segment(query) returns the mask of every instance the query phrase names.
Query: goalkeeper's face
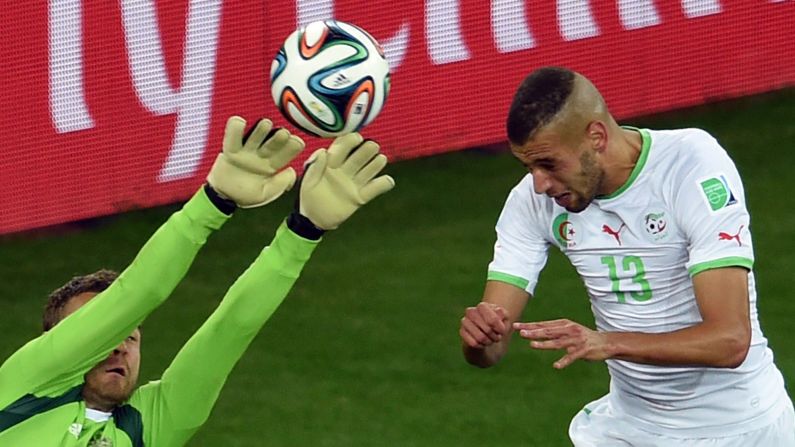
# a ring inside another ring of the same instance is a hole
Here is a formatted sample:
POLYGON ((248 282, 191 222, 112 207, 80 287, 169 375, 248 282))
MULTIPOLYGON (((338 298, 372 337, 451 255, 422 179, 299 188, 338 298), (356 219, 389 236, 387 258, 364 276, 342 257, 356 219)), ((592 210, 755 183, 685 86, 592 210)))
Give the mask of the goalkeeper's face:
MULTIPOLYGON (((98 364, 86 374, 83 395, 87 405, 91 408, 108 411, 128 400, 135 388, 138 378, 140 363, 140 343, 141 335, 140 330, 136 328, 130 335, 109 354, 107 358, 98 364)), ((70 299, 63 308, 63 317, 75 311, 97 294, 93 292, 85 292, 70 299)))

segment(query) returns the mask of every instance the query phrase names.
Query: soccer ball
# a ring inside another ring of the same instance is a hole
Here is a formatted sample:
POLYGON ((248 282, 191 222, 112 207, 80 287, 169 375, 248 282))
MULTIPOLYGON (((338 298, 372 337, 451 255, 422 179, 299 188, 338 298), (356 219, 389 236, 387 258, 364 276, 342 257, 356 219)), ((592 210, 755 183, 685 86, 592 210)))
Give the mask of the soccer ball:
POLYGON ((370 123, 381 111, 390 89, 389 67, 382 49, 376 40, 361 28, 351 24, 333 20, 315 21, 298 29, 289 35, 272 62, 270 75, 273 100, 283 115, 295 126, 317 136, 331 138, 358 130, 370 123))

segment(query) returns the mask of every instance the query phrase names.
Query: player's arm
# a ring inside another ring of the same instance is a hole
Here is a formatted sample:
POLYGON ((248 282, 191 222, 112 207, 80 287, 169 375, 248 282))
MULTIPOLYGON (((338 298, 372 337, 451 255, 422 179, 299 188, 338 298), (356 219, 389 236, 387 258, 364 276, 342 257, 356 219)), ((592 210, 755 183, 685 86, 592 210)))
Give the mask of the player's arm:
POLYGON ((512 284, 500 281, 491 280, 486 283, 483 299, 478 305, 466 309, 461 321, 459 333, 462 339, 463 353, 466 360, 470 364, 484 368, 497 364, 507 351, 513 330, 512 326, 520 317, 530 297, 529 293, 523 289, 512 284))
POLYGON ((9 358, 0 368, 0 408, 5 401, 3 391, 12 389, 14 393, 41 391, 82 380, 82 374, 102 359, 137 327, 147 315, 167 298, 184 275, 208 236, 227 220, 236 206, 256 206, 274 199, 291 186, 296 174, 289 168, 278 173, 303 147, 303 142, 283 130, 271 132, 271 123, 265 119, 255 126, 248 140, 243 144, 244 120, 233 116, 228 122, 223 151, 210 173, 209 184, 202 188, 149 239, 132 262, 108 288, 46 333, 30 342, 9 358))
POLYGON ((560 320, 531 323, 517 323, 513 326, 520 331, 520 336, 531 341, 531 347, 546 350, 566 350, 567 354, 553 364, 557 368, 564 368, 578 359, 593 360, 618 359, 647 364, 697 366, 735 368, 743 362, 750 347, 751 331, 749 312, 748 283, 748 271, 741 267, 726 267, 702 271, 693 278, 697 302, 702 318, 702 322, 678 331, 657 334, 633 332, 599 332, 569 320, 560 320))
POLYGON ((230 288, 219 306, 180 351, 163 376, 159 384, 162 420, 154 422, 153 426, 165 427, 163 436, 171 436, 164 432, 174 432, 173 436, 188 436, 206 420, 228 375, 261 328, 283 301, 297 279, 324 232, 336 228, 362 206, 395 186, 392 178, 384 175, 376 177, 386 164, 386 157, 379 153, 379 146, 371 141, 366 141, 358 134, 349 134, 335 140, 328 151, 322 149, 313 154, 301 183, 299 199, 292 214, 279 228, 272 242, 230 288))
POLYGON ((607 343, 610 348, 612 358, 652 364, 665 364, 696 365, 733 368, 739 366, 744 360, 750 347, 751 333, 749 310, 748 281, 748 271, 741 267, 728 267, 703 271, 693 277, 694 287, 702 322, 682 330, 661 334, 606 333, 607 343))
POLYGON ((496 225, 497 239, 494 248, 493 259, 490 264, 486 284, 481 302, 475 306, 467 308, 461 320, 459 332, 461 339, 464 358, 470 364, 484 368, 497 364, 507 351, 513 329, 511 324, 519 319, 533 291, 539 274, 546 262, 548 245, 540 231, 539 218, 544 212, 537 196, 533 196, 532 177, 528 174, 509 194, 496 225))

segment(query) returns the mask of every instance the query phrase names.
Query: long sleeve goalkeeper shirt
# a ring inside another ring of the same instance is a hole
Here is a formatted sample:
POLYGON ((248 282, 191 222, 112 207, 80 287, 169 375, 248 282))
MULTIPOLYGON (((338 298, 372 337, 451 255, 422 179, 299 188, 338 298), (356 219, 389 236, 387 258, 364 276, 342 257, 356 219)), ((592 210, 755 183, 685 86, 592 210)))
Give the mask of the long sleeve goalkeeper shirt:
POLYGON ((23 346, 0 366, 0 446, 139 447, 168 447, 184 445, 206 420, 229 373, 259 330, 287 295, 318 242, 298 237, 283 224, 272 241, 228 291, 218 308, 182 348, 161 378, 138 388, 124 405, 116 407, 106 419, 92 417, 82 398, 83 377, 92 367, 106 358, 176 287, 209 235, 229 218, 216 209, 202 190, 173 215, 147 242, 131 264, 111 286, 47 332, 23 346))

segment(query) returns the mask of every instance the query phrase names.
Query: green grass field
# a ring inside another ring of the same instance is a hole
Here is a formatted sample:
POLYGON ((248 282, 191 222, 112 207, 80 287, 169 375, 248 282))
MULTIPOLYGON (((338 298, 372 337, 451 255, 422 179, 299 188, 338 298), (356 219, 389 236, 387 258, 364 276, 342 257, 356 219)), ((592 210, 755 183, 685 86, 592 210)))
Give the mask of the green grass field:
MULTIPOLYGON (((586 403, 607 392, 608 376, 604 364, 580 362, 560 372, 550 366, 559 353, 533 352, 517 338, 503 363, 484 371, 463 362, 457 330, 464 308, 479 301, 495 235, 494 224, 509 189, 524 175, 523 167, 503 151, 473 150, 395 163, 389 170, 399 184, 393 192, 368 206, 322 243, 286 302, 267 324, 229 379, 210 420, 189 445, 193 446, 555 446, 568 444, 567 429, 570 417, 586 403)), ((795 179, 791 173, 795 160, 795 89, 650 117, 624 120, 625 124, 654 128, 701 127, 713 133, 732 155, 743 177, 752 218, 761 323, 791 390, 795 384, 795 344, 787 342, 795 312, 792 272, 795 267, 795 179)), ((0 237, 0 360, 38 334, 44 296, 72 276, 105 267, 122 270, 151 233, 177 208, 172 206, 123 214, 52 231, 0 237)), ((172 298, 145 322, 141 381, 156 379, 189 336, 212 311, 227 288, 269 240, 291 205, 292 197, 261 209, 241 212, 211 239, 172 298)), ((593 326, 593 321, 584 288, 565 258, 554 249, 525 319, 569 318, 593 326)))

